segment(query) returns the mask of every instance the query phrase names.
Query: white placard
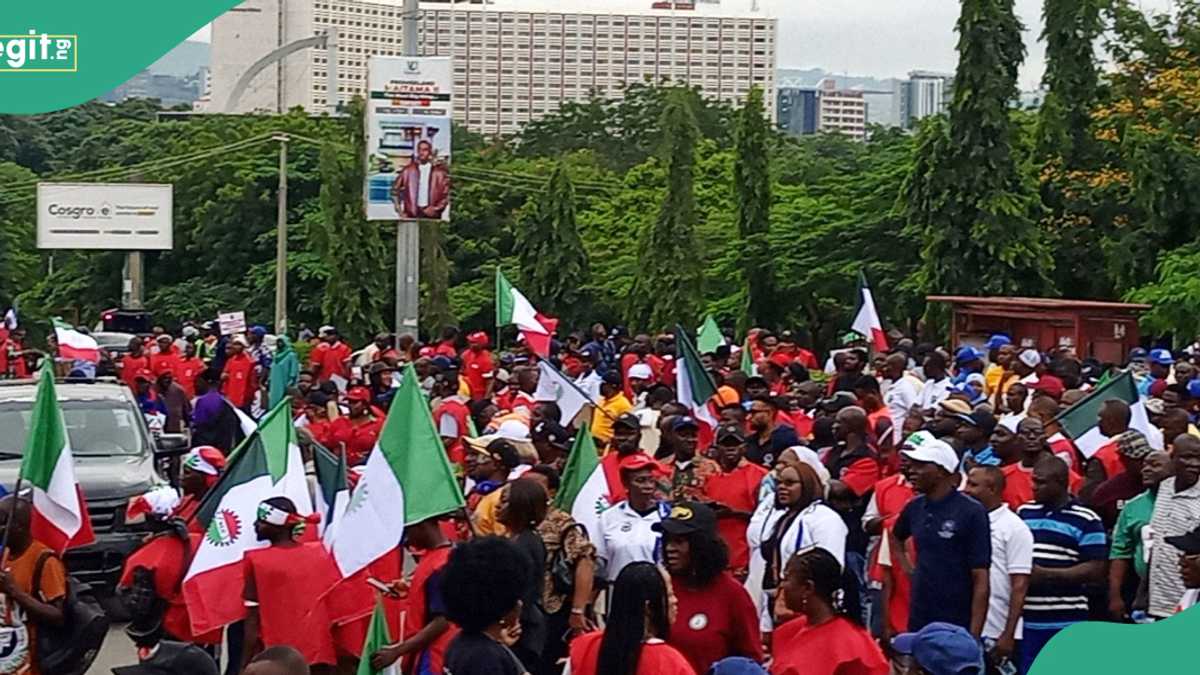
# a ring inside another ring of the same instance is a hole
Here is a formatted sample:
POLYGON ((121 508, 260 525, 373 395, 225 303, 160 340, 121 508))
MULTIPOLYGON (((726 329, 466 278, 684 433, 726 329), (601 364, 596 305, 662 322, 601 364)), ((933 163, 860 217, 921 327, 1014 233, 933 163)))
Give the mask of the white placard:
POLYGON ((368 60, 368 96, 365 119, 367 141, 364 195, 366 218, 370 220, 449 220, 451 191, 450 172, 453 72, 450 57, 385 57, 371 56, 368 60))
POLYGON ((173 186, 168 184, 39 183, 37 187, 37 244, 39 249, 164 250, 170 250, 173 245, 173 186))
POLYGON ((245 332, 246 326, 245 315, 243 311, 221 313, 217 316, 221 335, 232 335, 245 332))

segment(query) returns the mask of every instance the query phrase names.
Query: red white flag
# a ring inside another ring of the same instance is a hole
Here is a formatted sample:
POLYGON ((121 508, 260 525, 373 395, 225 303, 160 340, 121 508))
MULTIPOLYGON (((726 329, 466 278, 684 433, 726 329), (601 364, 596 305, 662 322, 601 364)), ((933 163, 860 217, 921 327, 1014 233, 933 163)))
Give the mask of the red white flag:
POLYGON ((888 350, 888 343, 878 314, 873 300, 873 296, 864 275, 860 271, 856 314, 851 329, 872 341, 875 351, 883 352, 888 350))

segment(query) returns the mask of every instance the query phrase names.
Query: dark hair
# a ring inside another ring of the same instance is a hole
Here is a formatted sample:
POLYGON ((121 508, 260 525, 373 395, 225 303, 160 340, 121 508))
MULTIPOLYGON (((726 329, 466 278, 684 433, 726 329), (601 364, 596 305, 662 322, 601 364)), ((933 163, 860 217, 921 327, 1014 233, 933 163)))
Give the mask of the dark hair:
POLYGON ((442 592, 446 607, 447 617, 468 633, 479 633, 499 621, 515 608, 519 600, 527 594, 529 584, 534 577, 528 559, 513 543, 499 537, 488 536, 470 540, 455 547, 441 575, 442 592))
POLYGON ((696 531, 685 536, 690 550, 690 567, 687 573, 687 580, 690 586, 698 588, 705 586, 715 579, 729 566, 729 553, 726 543, 714 532, 696 531))
POLYGON ((318 386, 318 390, 334 398, 338 396, 339 392, 336 383, 331 380, 322 381, 318 386))
POLYGON ((305 399, 306 404, 324 408, 328 403, 329 399, 326 394, 318 390, 310 390, 305 399))
POLYGON ((797 362, 793 362, 788 365, 788 372, 794 384, 811 380, 810 379, 810 374, 808 369, 803 365, 797 362))
POLYGON ((826 416, 815 419, 813 427, 811 447, 818 448, 833 446, 837 441, 833 429, 835 420, 833 416, 826 416))
POLYGON ((504 512, 504 524, 516 529, 516 525, 523 526, 530 530, 534 530, 545 519, 547 507, 548 495, 541 485, 534 480, 521 478, 506 486, 507 494, 507 502, 504 512))
POLYGON ((774 409, 778 411, 781 407, 781 402, 775 397, 768 394, 761 394, 763 395, 758 395, 751 398, 752 401, 766 403, 774 409))
POLYGON ((994 490, 998 493, 1003 493, 1006 486, 1006 476, 999 466, 990 466, 980 465, 971 469, 980 471, 987 479, 994 490))
POLYGON ((880 386, 878 381, 874 376, 864 375, 855 380, 853 387, 855 391, 860 390, 875 393, 880 393, 880 386))
POLYGON ((291 675, 306 675, 310 673, 310 669, 303 655, 293 647, 285 645, 268 647, 251 658, 250 663, 270 662, 281 666, 291 675))
POLYGON ((932 365, 945 369, 947 365, 946 359, 941 352, 932 349, 925 357, 925 364, 932 365))
POLYGON ((793 556, 788 564, 791 572, 795 573, 812 582, 816 593, 830 605, 835 611, 856 624, 862 625, 862 612, 857 577, 850 570, 844 570, 832 553, 820 547, 815 547, 793 556))
POLYGON ((561 419, 562 415, 561 409, 557 403, 553 401, 539 401, 536 405, 542 412, 542 416, 547 419, 550 419, 557 423, 561 419))
POLYGON ((530 469, 529 473, 541 475, 547 479, 550 489, 557 490, 561 483, 561 477, 558 471, 552 466, 548 464, 537 464, 530 469))
POLYGON ((614 582, 609 604, 606 625, 599 649, 596 672, 608 675, 635 675, 643 648, 643 641, 647 634, 666 640, 669 633, 667 585, 658 567, 651 562, 635 562, 624 567, 614 582), (647 631, 647 618, 651 625, 647 631))
POLYGON ((656 403, 665 404, 674 400, 674 391, 668 386, 661 384, 656 384, 650 388, 647 394, 647 404, 656 403))
POLYGON ((1191 395, 1186 384, 1176 383, 1167 386, 1164 391, 1171 391, 1177 394, 1181 400, 1191 400, 1191 395))

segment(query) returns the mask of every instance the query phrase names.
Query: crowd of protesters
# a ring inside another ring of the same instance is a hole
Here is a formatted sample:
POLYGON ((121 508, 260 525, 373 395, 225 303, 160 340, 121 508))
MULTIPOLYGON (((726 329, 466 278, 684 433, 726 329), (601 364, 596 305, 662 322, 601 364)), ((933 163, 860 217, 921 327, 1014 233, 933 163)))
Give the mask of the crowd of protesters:
MULTIPOLYGON (((449 459, 462 480, 467 510, 408 526, 405 543, 418 559, 411 576, 391 581, 407 600, 409 633, 380 652, 359 655, 377 669, 401 662, 406 673, 496 674, 887 673, 891 662, 933 673, 1025 673, 1051 636, 1079 621, 1151 622, 1194 605, 1200 584, 1200 373, 1189 354, 1135 349, 1124 364, 1102 364, 1064 349, 1043 353, 996 334, 983 345, 945 349, 899 337, 889 351, 873 351, 854 333, 822 364, 791 332, 753 331, 740 347, 727 343, 700 356, 715 393, 700 405, 678 400, 676 335, 634 335, 597 324, 588 333, 564 335, 543 358, 522 344, 496 354, 487 333, 448 330, 428 345, 383 334, 356 351, 330 325, 296 337, 312 346, 301 364, 290 341, 253 327, 245 335, 221 336, 212 324, 131 344, 118 373, 165 432, 189 430, 195 449, 184 465, 182 511, 196 506, 239 438, 240 412, 255 417, 272 404, 280 381, 303 439, 343 455, 353 475, 374 449, 398 383, 397 370, 412 365, 449 459), (566 468, 581 433, 591 434, 607 483, 607 506, 592 532, 554 504, 566 468), (592 402, 570 420, 538 387, 539 361, 546 360, 592 402), (1064 428, 1064 412, 1094 405, 1094 425, 1103 442, 1085 453, 1064 428), (1124 371, 1136 378, 1136 399, 1088 397, 1124 371)), ((167 624, 165 634, 187 642, 207 643, 167 624)), ((245 661, 267 644, 251 633, 245 661)))

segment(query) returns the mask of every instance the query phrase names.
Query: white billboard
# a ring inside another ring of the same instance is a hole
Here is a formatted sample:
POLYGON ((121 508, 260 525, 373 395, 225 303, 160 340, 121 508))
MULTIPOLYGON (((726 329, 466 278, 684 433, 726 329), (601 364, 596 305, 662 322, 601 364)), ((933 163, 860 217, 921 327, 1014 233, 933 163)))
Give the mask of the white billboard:
POLYGON ((173 185, 160 184, 38 183, 37 188, 37 245, 39 249, 160 250, 170 250, 173 245, 173 185))
POLYGON ((451 189, 449 166, 451 151, 451 131, 453 79, 451 59, 447 57, 372 57, 368 59, 368 98, 365 118, 367 139, 364 195, 367 220, 449 220, 451 189))

